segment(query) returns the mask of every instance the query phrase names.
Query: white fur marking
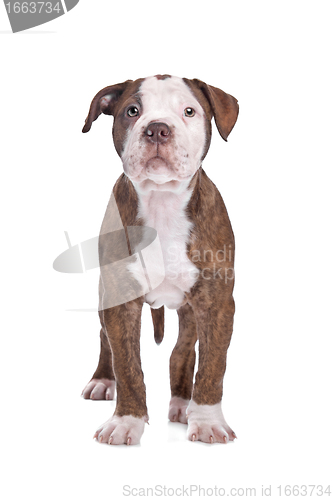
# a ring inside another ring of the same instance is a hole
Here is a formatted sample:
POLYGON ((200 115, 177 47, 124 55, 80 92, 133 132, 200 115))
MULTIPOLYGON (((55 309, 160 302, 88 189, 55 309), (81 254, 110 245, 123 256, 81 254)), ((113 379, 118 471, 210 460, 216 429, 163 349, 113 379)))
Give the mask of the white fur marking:
MULTIPOLYGON (((145 300, 154 308, 158 308, 164 305, 171 309, 178 309, 184 302, 184 292, 189 292, 196 280, 199 273, 198 269, 188 258, 186 254, 186 246, 192 225, 186 216, 185 209, 192 193, 185 184, 181 193, 151 191, 147 193, 140 192, 140 188, 135 184, 139 197, 139 205, 138 216, 144 220, 144 224, 157 230, 161 246, 164 262, 165 277, 161 284, 145 295, 145 300)), ((130 269, 136 276, 134 265, 130 269)), ((156 269, 157 275, 161 275, 161 270, 156 269)))
POLYGON ((124 416, 113 416, 104 423, 96 432, 94 437, 101 443, 118 444, 129 444, 134 445, 139 443, 144 430, 144 425, 147 421, 147 417, 138 418, 130 415, 124 416))
POLYGON ((109 379, 104 378, 100 379, 92 379, 86 386, 82 392, 83 399, 102 400, 110 400, 114 399, 115 389, 116 389, 116 385, 115 381, 109 379))
POLYGON ((195 436, 195 440, 203 441, 208 443, 213 442, 228 442, 234 439, 233 432, 226 422, 221 409, 221 403, 213 405, 199 405, 192 400, 191 400, 187 410, 188 424, 188 439, 193 440, 193 436, 195 436))
MULTIPOLYGON (((129 129, 122 156, 124 170, 133 183, 139 198, 138 217, 142 218, 145 225, 156 228, 162 249, 165 272, 165 279, 145 296, 146 301, 155 309, 164 305, 171 309, 176 309, 185 303, 185 292, 189 292, 198 277, 199 272, 196 266, 187 257, 186 248, 192 226, 186 215, 185 210, 192 193, 188 188, 191 179, 199 167, 205 143, 205 118, 203 109, 183 80, 177 76, 161 80, 151 77, 144 80, 139 90, 142 105, 141 114, 132 129, 129 129), (145 130, 150 122, 162 122, 167 124, 170 130, 170 135, 167 141, 158 145, 147 141, 145 130), (193 118, 184 117, 184 111, 186 107, 194 108, 196 112, 193 118)), ((130 271, 135 275, 140 283, 144 286, 138 267, 138 262, 129 266, 130 271)), ((159 262, 151 266, 156 274, 156 282, 160 282, 163 271, 159 262)), ((154 255, 149 259, 144 262, 154 261, 154 255)), ((149 275, 151 283, 155 280, 149 275)))
POLYGON ((186 410, 188 406, 189 402, 190 401, 179 397, 173 396, 170 401, 169 408, 169 412, 168 417, 171 422, 178 422, 186 424, 187 422, 186 410))
POLYGON ((183 180, 192 176, 199 167, 206 138, 205 117, 203 109, 183 80, 177 77, 173 77, 162 80, 152 77, 144 79, 139 91, 142 103, 141 115, 134 125, 129 131, 125 142, 122 157, 125 172, 132 181, 141 182, 151 178, 155 180, 162 172, 163 183, 173 180, 183 180), (147 141, 144 132, 150 122, 162 122, 167 124, 171 130, 170 140, 159 148, 158 156, 162 159, 157 166, 153 158, 156 158, 156 148, 147 141), (184 117, 184 110, 187 106, 196 110, 195 117, 184 117))

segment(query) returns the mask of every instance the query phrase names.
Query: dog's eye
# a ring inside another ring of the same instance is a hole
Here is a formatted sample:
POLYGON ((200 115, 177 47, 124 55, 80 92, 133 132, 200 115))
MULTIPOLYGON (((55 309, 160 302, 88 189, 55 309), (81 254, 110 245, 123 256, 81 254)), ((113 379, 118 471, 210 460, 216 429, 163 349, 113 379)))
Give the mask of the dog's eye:
POLYGON ((184 112, 185 116, 189 117, 193 117, 195 114, 195 110, 193 108, 187 107, 189 108, 185 108, 184 112))
POLYGON ((130 117, 134 117, 138 115, 139 113, 139 111, 137 107, 133 106, 131 107, 127 110, 127 115, 130 117))

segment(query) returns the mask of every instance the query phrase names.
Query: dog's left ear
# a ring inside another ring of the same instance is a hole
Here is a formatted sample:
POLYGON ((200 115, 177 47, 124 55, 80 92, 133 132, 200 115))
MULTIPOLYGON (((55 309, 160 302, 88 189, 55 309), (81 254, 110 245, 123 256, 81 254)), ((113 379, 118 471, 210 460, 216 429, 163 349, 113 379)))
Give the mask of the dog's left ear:
POLYGON ((103 113, 109 115, 113 115, 114 113, 115 106, 121 96, 128 86, 133 80, 127 80, 125 82, 106 87, 101 90, 96 94, 91 103, 88 115, 85 121, 85 124, 82 130, 83 134, 89 131, 92 125, 92 122, 96 120, 102 112, 103 113))
POLYGON ((217 128, 222 138, 226 141, 228 136, 235 125, 239 112, 239 108, 237 99, 221 90, 205 83, 203 81, 196 79, 191 80, 196 87, 200 89, 208 101, 211 109, 211 113, 213 114, 217 128))

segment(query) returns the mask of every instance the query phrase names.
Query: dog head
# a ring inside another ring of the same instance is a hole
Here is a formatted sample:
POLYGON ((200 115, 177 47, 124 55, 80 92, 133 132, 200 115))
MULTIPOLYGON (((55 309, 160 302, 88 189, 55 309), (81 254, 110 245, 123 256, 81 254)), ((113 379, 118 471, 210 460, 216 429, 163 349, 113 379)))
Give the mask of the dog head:
POLYGON ((134 81, 130 80, 104 88, 93 98, 83 131, 88 133, 93 122, 102 113, 114 116, 113 137, 116 150, 122 160, 124 171, 131 181, 143 191, 156 190, 174 190, 185 181, 190 181, 207 153, 211 139, 211 120, 213 116, 219 132, 225 141, 237 120, 238 112, 237 100, 232 96, 197 79, 188 79, 165 75, 159 75, 134 81))

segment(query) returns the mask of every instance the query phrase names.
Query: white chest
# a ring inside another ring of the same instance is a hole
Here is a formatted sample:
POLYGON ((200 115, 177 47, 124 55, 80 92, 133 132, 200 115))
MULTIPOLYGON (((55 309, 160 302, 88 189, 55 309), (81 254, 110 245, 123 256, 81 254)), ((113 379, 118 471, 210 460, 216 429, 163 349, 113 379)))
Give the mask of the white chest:
POLYGON ((138 216, 142 218, 145 225, 152 227, 156 229, 159 239, 163 256, 165 277, 163 281, 155 288, 145 295, 145 300, 154 308, 158 308, 164 305, 171 309, 178 309, 183 303, 185 298, 184 293, 189 291, 196 281, 199 272, 195 265, 187 258, 186 247, 190 236, 190 232, 192 225, 185 212, 186 207, 191 195, 190 191, 186 190, 180 194, 167 191, 150 191, 139 196, 139 209, 138 216))

